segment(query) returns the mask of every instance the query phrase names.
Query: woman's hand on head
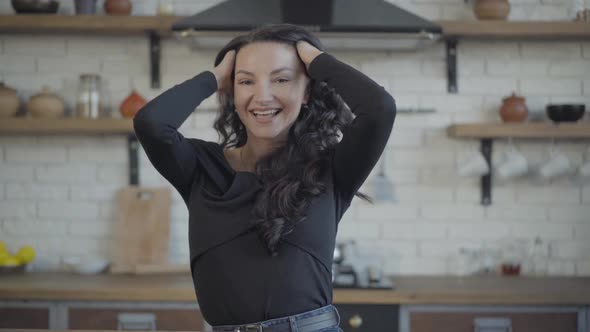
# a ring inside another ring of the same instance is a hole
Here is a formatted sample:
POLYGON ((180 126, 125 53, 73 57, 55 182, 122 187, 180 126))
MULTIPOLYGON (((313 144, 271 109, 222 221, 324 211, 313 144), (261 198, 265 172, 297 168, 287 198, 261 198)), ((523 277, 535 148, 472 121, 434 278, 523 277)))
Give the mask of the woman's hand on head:
POLYGON ((324 53, 308 42, 303 40, 297 42, 296 47, 299 56, 305 65, 307 70, 308 68, 309 70, 309 66, 312 61, 319 55, 323 53, 324 53))
POLYGON ((212 71, 216 78, 217 82, 218 90, 231 91, 232 86, 231 75, 234 68, 235 62, 235 50, 230 50, 225 54, 223 59, 212 71))

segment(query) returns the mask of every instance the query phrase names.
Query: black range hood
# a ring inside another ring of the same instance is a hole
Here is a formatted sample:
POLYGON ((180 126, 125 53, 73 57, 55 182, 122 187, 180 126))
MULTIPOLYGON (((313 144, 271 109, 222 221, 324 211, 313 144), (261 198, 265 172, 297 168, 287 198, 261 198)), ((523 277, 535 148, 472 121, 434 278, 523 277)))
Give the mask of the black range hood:
POLYGON ((383 0, 228 0, 195 15, 179 21, 172 26, 172 30, 182 37, 190 38, 196 48, 221 47, 236 35, 265 24, 290 23, 300 25, 317 34, 328 49, 356 49, 375 50, 414 49, 429 45, 438 40, 442 31, 440 26, 383 0))

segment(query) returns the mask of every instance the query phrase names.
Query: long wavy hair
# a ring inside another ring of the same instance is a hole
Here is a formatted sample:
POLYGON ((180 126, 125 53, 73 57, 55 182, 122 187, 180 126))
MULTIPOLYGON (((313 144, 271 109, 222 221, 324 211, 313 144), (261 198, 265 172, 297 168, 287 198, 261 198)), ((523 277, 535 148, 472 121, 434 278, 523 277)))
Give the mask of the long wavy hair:
MULTIPOLYGON (((260 237, 265 244, 270 254, 276 255, 281 238, 292 231, 296 224, 306 219, 305 212, 313 198, 325 192, 327 186, 321 179, 329 164, 328 160, 334 147, 338 143, 341 132, 353 120, 353 115, 339 95, 324 82, 311 79, 309 87, 309 96, 307 106, 302 107, 299 115, 289 131, 286 143, 274 150, 256 163, 255 173, 264 187, 256 199, 254 210, 255 218, 254 222, 260 237)), ((228 51, 235 50, 237 54, 242 47, 254 42, 276 42, 292 46, 296 53, 296 42, 305 40, 320 50, 325 50, 319 39, 301 27, 289 24, 264 25, 244 35, 236 37, 220 50, 215 59, 215 67, 221 62, 228 51)), ((217 95, 220 105, 220 110, 213 126, 219 134, 223 148, 244 146, 247 140, 246 128, 235 111, 235 105, 232 92, 219 91, 217 95)), ((357 196, 370 201, 366 195, 356 192, 357 196)), ((230 77, 234 82, 234 71, 230 77)))

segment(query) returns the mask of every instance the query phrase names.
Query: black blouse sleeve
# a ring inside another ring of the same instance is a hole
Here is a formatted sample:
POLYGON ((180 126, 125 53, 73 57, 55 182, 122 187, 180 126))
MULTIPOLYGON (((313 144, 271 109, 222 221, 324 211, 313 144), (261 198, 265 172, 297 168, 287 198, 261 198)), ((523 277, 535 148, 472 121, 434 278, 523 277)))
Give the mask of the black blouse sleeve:
POLYGON ((133 122, 136 135, 151 162, 161 175, 167 179, 179 192, 186 202, 189 194, 190 184, 197 166, 197 160, 196 151, 189 140, 179 133, 178 129, 199 104, 217 90, 217 82, 213 72, 205 71, 192 78, 171 88, 149 102, 135 115, 133 122))
POLYGON ((333 159, 333 170, 335 190, 349 203, 355 194, 366 179, 377 162, 387 143, 393 126, 396 114, 396 108, 394 99, 384 88, 359 71, 328 54, 324 53, 315 58, 309 66, 309 74, 314 79, 324 81, 338 93, 344 100, 356 117, 350 125, 344 129, 342 139, 336 147, 333 159))

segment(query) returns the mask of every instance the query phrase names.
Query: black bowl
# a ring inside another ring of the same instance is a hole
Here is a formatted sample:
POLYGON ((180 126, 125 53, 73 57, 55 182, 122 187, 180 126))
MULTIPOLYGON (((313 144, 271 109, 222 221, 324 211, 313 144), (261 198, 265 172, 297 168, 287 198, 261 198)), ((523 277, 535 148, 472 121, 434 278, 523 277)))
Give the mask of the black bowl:
POLYGON ((17 13, 21 14, 44 14, 57 13, 59 6, 59 1, 55 0, 11 0, 12 6, 17 13))
POLYGON ((547 105, 546 108, 547 116, 554 122, 575 122, 581 119, 585 112, 585 104, 556 104, 554 105, 547 105))

